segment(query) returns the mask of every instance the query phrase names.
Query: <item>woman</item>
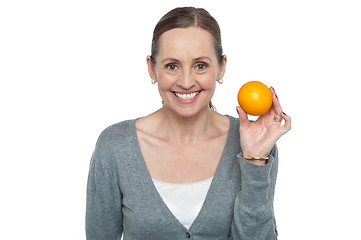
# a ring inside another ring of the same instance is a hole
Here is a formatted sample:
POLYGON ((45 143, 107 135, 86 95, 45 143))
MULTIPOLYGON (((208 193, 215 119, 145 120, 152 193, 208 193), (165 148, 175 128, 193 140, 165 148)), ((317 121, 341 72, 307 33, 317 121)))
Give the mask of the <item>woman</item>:
POLYGON ((148 116, 115 124, 103 131, 98 140, 91 162, 88 184, 86 225, 87 239, 116 240, 123 234, 124 239, 259 239, 277 239, 277 233, 273 210, 273 202, 278 160, 275 142, 290 129, 290 118, 283 113, 275 91, 271 88, 273 95, 273 105, 269 111, 254 122, 248 121, 247 115, 240 107, 236 108, 239 115, 239 119, 219 114, 213 110, 211 100, 215 90, 216 82, 221 82, 226 68, 227 58, 222 52, 220 31, 216 20, 203 9, 189 8, 175 8, 166 14, 158 23, 154 31, 151 56, 147 57, 148 70, 153 83, 158 85, 160 95, 163 100, 163 107, 148 116), (281 118, 286 122, 283 126, 280 122, 281 118))

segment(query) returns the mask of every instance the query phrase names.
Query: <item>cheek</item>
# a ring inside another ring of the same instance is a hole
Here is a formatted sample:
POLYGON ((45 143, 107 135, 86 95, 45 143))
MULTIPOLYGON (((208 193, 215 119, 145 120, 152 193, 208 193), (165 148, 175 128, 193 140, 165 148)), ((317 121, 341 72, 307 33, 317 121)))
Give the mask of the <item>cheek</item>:
MULTIPOLYGON (((213 70, 209 72, 202 74, 193 73, 195 74, 192 76, 199 86, 205 90, 214 90, 216 86, 216 74, 213 70)), ((166 91, 173 87, 173 86, 181 76, 180 77, 178 72, 178 74, 170 74, 166 72, 160 71, 157 75, 158 83, 158 87, 160 91, 166 91)))
POLYGON ((198 81, 203 88, 206 89, 214 89, 216 85, 216 79, 214 75, 212 74, 206 74, 198 76, 198 81))
POLYGON ((158 86, 159 90, 169 90, 171 88, 175 81, 176 81, 174 76, 167 74, 163 73, 159 73, 161 74, 158 74, 158 86))

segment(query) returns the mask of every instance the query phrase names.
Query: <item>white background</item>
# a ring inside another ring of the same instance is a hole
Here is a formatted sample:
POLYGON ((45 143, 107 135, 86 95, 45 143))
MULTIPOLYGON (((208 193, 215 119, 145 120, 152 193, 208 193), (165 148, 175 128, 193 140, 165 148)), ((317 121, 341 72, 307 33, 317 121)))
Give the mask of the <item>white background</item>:
POLYGON ((86 239, 84 229, 86 186, 89 162, 97 138, 102 130, 109 125, 124 120, 147 115, 162 106, 157 87, 150 83, 145 60, 149 53, 153 28, 162 15, 174 7, 191 5, 207 9, 218 21, 222 30, 224 52, 229 57, 223 85, 218 85, 213 101, 219 113, 236 116, 236 96, 239 88, 247 81, 258 80, 274 87, 286 113, 292 117, 293 129, 279 140, 280 162, 275 203, 275 210, 280 240, 315 239, 361 239, 360 224, 361 209, 360 178, 361 159, 360 148, 360 122, 361 8, 357 1, 310 0, 296 1, 163 1, 85 1, 76 0, 48 1, 13 1, 0 2, 0 122, 0 162, 0 239, 64 239, 73 240, 86 239))

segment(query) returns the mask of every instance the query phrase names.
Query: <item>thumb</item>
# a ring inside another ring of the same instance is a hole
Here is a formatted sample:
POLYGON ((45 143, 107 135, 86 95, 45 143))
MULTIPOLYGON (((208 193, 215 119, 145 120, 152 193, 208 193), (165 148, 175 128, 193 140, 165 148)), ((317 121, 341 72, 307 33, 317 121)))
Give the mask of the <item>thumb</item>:
POLYGON ((239 106, 236 107, 236 108, 239 118, 240 124, 240 128, 243 129, 248 127, 250 123, 248 117, 247 113, 239 106))

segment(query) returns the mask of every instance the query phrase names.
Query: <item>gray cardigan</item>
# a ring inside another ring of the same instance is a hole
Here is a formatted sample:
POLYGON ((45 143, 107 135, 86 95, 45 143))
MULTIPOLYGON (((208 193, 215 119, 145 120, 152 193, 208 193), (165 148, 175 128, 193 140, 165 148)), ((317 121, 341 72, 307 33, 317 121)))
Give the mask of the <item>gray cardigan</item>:
POLYGON ((188 231, 171 212, 161 198, 153 183, 141 153, 136 133, 135 119, 121 122, 110 126, 101 133, 91 159, 87 190, 86 221, 86 230, 87 240, 118 240, 123 233, 124 240, 167 240, 190 239, 198 240, 253 239, 257 240, 272 239, 277 239, 277 233, 273 207, 274 191, 277 172, 278 159, 276 145, 272 150, 266 165, 262 166, 256 166, 241 157, 241 150, 239 142, 239 120, 228 115, 230 122, 230 127, 225 148, 201 210, 188 231))

